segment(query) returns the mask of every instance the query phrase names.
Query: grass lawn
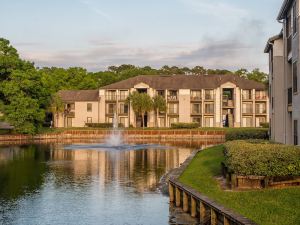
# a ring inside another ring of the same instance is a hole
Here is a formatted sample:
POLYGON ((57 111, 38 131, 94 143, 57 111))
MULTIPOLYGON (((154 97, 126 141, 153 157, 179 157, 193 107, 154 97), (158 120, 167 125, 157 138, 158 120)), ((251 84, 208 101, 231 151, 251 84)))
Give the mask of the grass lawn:
POLYGON ((277 225, 300 224, 300 187, 295 187, 283 189, 273 189, 253 191, 240 191, 242 192, 222 191, 214 177, 221 175, 221 169, 220 164, 223 159, 223 146, 216 146, 198 153, 191 163, 180 178, 181 182, 195 189, 219 203, 243 215, 259 224, 268 225, 277 225))

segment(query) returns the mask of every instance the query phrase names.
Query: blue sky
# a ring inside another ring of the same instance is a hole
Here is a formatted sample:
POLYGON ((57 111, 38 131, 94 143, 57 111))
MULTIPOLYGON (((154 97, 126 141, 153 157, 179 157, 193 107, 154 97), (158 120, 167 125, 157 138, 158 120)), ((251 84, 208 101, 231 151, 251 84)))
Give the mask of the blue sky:
POLYGON ((268 57, 263 52, 264 45, 269 37, 278 33, 282 27, 275 20, 283 0, 277 0, 127 0, 0 0, 0 36, 9 39, 18 50, 22 57, 35 62, 37 66, 58 66, 62 67, 81 66, 91 71, 103 70, 110 65, 116 65, 128 63, 140 66, 149 65, 155 67, 160 67, 164 65, 191 66, 200 65, 210 68, 218 68, 235 69, 243 67, 248 69, 259 68, 267 72, 268 57))

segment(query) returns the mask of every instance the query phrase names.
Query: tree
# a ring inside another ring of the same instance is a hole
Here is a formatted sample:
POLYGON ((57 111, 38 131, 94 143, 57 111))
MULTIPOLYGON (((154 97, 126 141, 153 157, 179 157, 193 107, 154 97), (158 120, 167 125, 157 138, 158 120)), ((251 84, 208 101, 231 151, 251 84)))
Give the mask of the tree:
POLYGON ((257 68, 258 69, 255 69, 251 72, 247 74, 247 79, 252 80, 263 83, 266 83, 268 78, 268 75, 266 73, 262 72, 257 68))
POLYGON ((136 114, 137 115, 142 117, 142 127, 145 128, 144 119, 145 114, 153 109, 153 103, 151 98, 148 94, 144 93, 141 93, 135 92, 129 95, 127 102, 130 102, 133 110, 136 114))
POLYGON ((192 68, 192 70, 191 70, 193 74, 198 75, 205 75, 206 73, 206 69, 204 67, 200 66, 194 66, 196 67, 192 68))
POLYGON ((56 125, 54 126, 58 127, 58 124, 59 114, 64 112, 65 107, 63 102, 60 96, 56 93, 57 94, 53 94, 51 100, 50 110, 56 118, 56 125))
POLYGON ((245 78, 247 79, 248 72, 249 73, 247 69, 242 68, 234 72, 234 74, 239 76, 243 78, 245 78))
POLYGON ((157 96, 153 97, 153 110, 154 110, 156 115, 155 118, 155 126, 158 127, 158 120, 159 112, 162 112, 166 111, 166 107, 167 108, 165 99, 160 95, 155 95, 157 96))

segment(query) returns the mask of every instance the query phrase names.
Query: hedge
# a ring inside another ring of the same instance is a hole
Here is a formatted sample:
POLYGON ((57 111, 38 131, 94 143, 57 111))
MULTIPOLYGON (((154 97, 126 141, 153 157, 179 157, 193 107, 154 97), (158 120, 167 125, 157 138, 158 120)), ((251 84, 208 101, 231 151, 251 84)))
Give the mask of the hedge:
POLYGON ((253 141, 246 141, 241 140, 235 141, 228 142, 224 144, 225 164, 228 167, 229 171, 237 175, 247 176, 250 175, 262 176, 275 177, 296 176, 300 176, 300 148, 295 146, 291 146, 273 143, 266 141, 257 140, 253 141))
MULTIPOLYGON (((87 127, 98 128, 113 128, 113 124, 111 123, 87 123, 85 124, 87 127)), ((123 124, 119 123, 118 127, 124 127, 123 124)))
POLYGON ((225 130, 226 132, 226 139, 227 141, 238 140, 258 139, 268 139, 268 129, 262 128, 234 128, 236 129, 231 129, 225 130))
POLYGON ((192 129, 199 128, 200 126, 200 124, 198 123, 172 123, 171 126, 171 128, 176 129, 192 129))

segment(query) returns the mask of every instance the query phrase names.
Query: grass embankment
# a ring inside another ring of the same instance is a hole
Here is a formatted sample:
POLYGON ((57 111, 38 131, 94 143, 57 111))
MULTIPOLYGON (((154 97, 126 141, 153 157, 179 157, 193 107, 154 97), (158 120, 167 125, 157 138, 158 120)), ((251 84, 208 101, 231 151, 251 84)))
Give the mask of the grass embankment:
POLYGON ((221 175, 221 170, 220 163, 224 160, 223 151, 223 146, 216 146, 198 153, 191 163, 180 178, 181 182, 195 189, 219 203, 243 215, 259 224, 268 225, 277 225, 300 224, 300 188, 298 187, 282 189, 273 189, 236 192, 222 190, 214 177, 221 175))

